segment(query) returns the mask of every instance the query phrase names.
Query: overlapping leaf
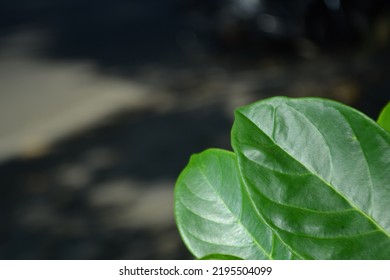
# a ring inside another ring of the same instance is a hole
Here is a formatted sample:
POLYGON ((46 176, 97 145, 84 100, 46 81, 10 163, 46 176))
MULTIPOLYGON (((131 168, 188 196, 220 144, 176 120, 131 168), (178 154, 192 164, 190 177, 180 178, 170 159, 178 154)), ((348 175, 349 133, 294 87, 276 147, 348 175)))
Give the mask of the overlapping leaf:
POLYGON ((261 101, 236 110, 236 117, 232 132, 232 142, 235 153, 219 150, 209 150, 193 157, 178 179, 175 192, 175 214, 179 230, 187 246, 196 257, 207 259, 293 259, 297 258, 312 259, 390 259, 390 137, 389 128, 390 104, 383 110, 378 120, 378 124, 361 113, 351 108, 333 101, 313 98, 293 99, 279 97, 261 101))
POLYGON ((296 258, 270 229, 256 212, 246 193, 242 192, 236 159, 233 153, 221 150, 213 149, 191 157, 190 161, 179 177, 175 189, 175 215, 179 230, 185 243, 196 258, 206 258, 211 255, 215 257, 217 255, 233 256, 244 259, 289 259, 296 258))
POLYGON ((302 99, 272 98, 241 108, 237 111, 232 133, 233 148, 238 158, 240 175, 256 209, 271 228, 289 247, 303 257, 309 259, 390 259, 390 134, 383 130, 373 121, 354 109, 332 101, 320 99, 302 99))
POLYGON ((390 101, 384 108, 380 114, 378 120, 378 124, 382 127, 389 132, 390 132, 390 101))

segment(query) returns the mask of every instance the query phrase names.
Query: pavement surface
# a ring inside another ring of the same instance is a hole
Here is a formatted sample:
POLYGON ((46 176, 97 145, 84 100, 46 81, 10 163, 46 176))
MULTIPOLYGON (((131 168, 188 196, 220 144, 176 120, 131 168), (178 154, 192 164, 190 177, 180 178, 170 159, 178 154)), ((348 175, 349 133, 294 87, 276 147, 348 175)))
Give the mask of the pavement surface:
POLYGON ((92 62, 80 62, 52 61, 37 58, 34 52, 38 50, 41 43, 39 34, 34 32, 15 35, 4 39, 0 49, 0 140, 0 158, 8 158, 22 152, 28 153, 41 148, 53 141, 76 131, 84 128, 97 120, 101 119, 118 110, 146 106, 148 102, 153 102, 148 96, 148 91, 146 87, 115 77, 106 77, 97 73, 92 62))

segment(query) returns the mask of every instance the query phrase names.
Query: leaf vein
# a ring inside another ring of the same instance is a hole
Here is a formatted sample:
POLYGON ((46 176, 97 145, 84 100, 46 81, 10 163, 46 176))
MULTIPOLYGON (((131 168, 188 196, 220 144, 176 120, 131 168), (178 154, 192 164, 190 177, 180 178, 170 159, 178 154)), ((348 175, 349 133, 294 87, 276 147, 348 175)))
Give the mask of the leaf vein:
POLYGON ((182 206, 189 211, 195 215, 205 220, 218 224, 225 225, 229 225, 233 224, 232 222, 226 223, 211 218, 201 214, 190 207, 185 203, 181 200, 179 200, 182 206))
MULTIPOLYGON (((358 211, 369 220, 381 231, 385 234, 390 237, 390 233, 389 233, 374 220, 365 213, 360 209, 351 201, 341 193, 333 186, 318 174, 312 170, 307 166, 303 163, 299 161, 295 158, 287 151, 282 147, 278 145, 283 151, 298 163, 300 164, 310 172, 314 174, 315 175, 328 186, 333 189, 336 193, 346 201, 354 208, 358 211)), ((259 127, 250 119, 245 115, 243 113, 239 112, 239 114, 249 121, 251 123, 259 130, 263 132, 260 127, 259 127)), ((277 144, 270 136, 265 133, 264 133, 268 138, 276 144, 277 144)))
MULTIPOLYGON (((265 255, 270 259, 274 259, 269 255, 265 248, 262 247, 261 244, 258 243, 256 239, 248 230, 242 223, 239 216, 234 215, 233 211, 229 208, 223 199, 221 199, 221 201, 225 206, 232 214, 236 219, 237 223, 241 224, 240 225, 251 238, 257 246, 263 253, 265 255)), ((207 182, 210 188, 214 190, 215 193, 217 193, 214 189, 211 183, 208 179, 206 175, 202 169, 201 166, 198 165, 200 172, 204 178, 207 182)))

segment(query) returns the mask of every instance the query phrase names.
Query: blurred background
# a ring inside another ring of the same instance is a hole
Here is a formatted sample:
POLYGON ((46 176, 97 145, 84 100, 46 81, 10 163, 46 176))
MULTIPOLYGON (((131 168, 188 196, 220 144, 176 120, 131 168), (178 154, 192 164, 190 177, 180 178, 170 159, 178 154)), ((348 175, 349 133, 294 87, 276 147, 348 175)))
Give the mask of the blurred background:
POLYGON ((387 0, 115 0, 111 1, 65 0, 1 0, 0 5, 0 259, 187 259, 191 257, 179 237, 173 217, 173 190, 176 178, 188 161, 190 155, 211 147, 230 149, 230 132, 235 107, 276 95, 296 97, 315 96, 330 98, 352 106, 376 119, 380 110, 390 99, 390 8, 387 0))

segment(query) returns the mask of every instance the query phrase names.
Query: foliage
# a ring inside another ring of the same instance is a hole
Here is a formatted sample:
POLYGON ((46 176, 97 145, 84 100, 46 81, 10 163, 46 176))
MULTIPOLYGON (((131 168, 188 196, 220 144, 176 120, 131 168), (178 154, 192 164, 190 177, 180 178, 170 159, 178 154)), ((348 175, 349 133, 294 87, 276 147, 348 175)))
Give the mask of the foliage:
MULTIPOLYGON (((192 156, 189 163, 179 176, 175 189, 175 216, 179 231, 185 244, 195 257, 202 258, 225 256, 247 259, 390 259, 390 134, 361 112, 337 102, 318 98, 293 99, 284 97, 274 97, 237 109, 231 137, 234 152, 217 149, 211 149, 192 156)), ((379 120, 387 120, 389 109, 386 109, 379 120)), ((388 121, 379 121, 382 126, 388 121)))
POLYGON ((378 124, 383 127, 383 128, 389 132, 390 132, 390 101, 384 108, 381 113, 378 119, 378 124))

